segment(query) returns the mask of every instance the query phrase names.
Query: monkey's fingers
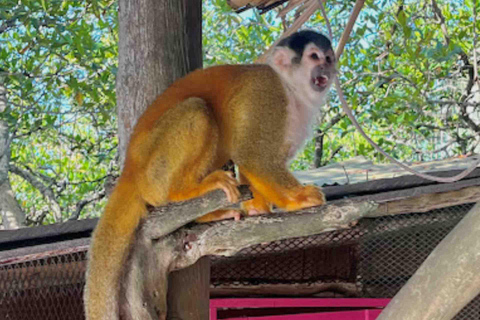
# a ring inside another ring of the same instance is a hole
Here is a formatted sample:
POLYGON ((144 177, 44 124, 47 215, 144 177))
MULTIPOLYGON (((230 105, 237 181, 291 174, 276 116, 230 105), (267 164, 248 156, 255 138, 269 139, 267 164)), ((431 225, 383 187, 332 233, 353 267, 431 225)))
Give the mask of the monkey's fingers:
POLYGON ((293 211, 305 208, 322 205, 326 203, 325 197, 323 193, 319 187, 312 185, 308 185, 301 188, 299 192, 294 196, 294 201, 289 203, 286 207, 286 211, 293 211))
POLYGON ((240 220, 242 214, 240 210, 228 209, 221 209, 209 213, 197 219, 196 218, 196 222, 201 223, 211 222, 213 221, 224 220, 232 218, 236 221, 240 220))
POLYGON ((218 181, 219 188, 223 190, 225 193, 229 202, 234 203, 238 202, 238 200, 240 196, 240 192, 238 189, 238 185, 239 185, 238 181, 234 178, 232 173, 230 172, 225 171, 225 178, 218 181))
POLYGON ((253 199, 246 201, 242 203, 242 208, 246 213, 247 216, 252 216, 256 215, 267 214, 271 212, 271 208, 269 203, 260 195, 259 194, 255 194, 253 199))
POLYGON ((202 182, 200 188, 203 191, 199 193, 200 195, 206 192, 216 189, 222 189, 225 193, 228 201, 232 203, 237 203, 240 193, 237 187, 239 185, 238 181, 234 178, 232 173, 227 171, 220 170, 216 170, 208 175, 202 182))

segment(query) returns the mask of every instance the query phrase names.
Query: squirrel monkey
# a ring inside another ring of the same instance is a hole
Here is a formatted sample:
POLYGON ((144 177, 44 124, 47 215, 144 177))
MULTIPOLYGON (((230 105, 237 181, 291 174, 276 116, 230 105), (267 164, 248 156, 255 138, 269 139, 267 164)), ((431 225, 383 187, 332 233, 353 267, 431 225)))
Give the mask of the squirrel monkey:
MULTIPOLYGON (((242 205, 248 215, 270 212, 273 204, 288 211, 324 204, 324 194, 316 186, 300 184, 287 169, 287 163, 303 145, 310 132, 312 121, 324 100, 336 73, 334 53, 329 40, 321 34, 311 31, 300 31, 280 41, 271 54, 266 64, 216 66, 193 72, 175 82, 149 106, 139 119, 130 140, 123 171, 94 232, 90 249, 84 300, 87 320, 120 319, 119 286, 124 264, 139 221, 147 216, 147 205, 158 206, 171 201, 182 201, 203 195, 215 189, 223 189, 229 200, 235 202, 238 198, 237 181, 231 174, 220 169, 231 158, 238 167, 241 183, 249 184, 254 197, 242 205)), ((209 221, 223 218, 232 212, 218 211, 203 217, 198 221, 209 221)))

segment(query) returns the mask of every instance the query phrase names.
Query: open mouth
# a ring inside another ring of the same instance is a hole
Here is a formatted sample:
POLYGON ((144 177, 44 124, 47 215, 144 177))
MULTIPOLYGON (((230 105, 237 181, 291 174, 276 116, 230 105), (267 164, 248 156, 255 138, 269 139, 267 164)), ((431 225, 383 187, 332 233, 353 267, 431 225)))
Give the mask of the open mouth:
POLYGON ((329 77, 325 75, 321 75, 312 79, 313 84, 315 87, 322 88, 326 87, 328 83, 329 77))

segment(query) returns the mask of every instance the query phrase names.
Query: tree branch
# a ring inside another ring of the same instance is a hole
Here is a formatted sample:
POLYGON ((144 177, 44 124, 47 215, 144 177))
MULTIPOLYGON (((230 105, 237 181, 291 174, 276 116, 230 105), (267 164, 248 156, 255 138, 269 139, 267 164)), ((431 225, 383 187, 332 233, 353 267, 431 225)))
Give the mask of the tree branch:
MULTIPOLYGON (((227 200, 225 194, 222 190, 214 190, 206 196, 186 201, 172 203, 166 206, 154 208, 150 212, 149 217, 142 226, 143 232, 148 239, 157 239, 169 234, 181 227, 208 213, 221 208, 224 208, 231 205, 227 200)), ((251 199, 252 195, 247 186, 239 186, 240 194, 239 202, 245 201, 251 199)))
MULTIPOLYGON (((180 203, 174 203, 162 208, 157 208, 150 213, 149 217, 140 224, 122 276, 120 296, 120 305, 125 307, 122 311, 127 318, 132 315, 132 310, 136 310, 135 314, 141 314, 143 319, 164 319, 166 314, 167 279, 170 271, 187 267, 193 264, 201 257, 209 254, 230 255, 250 245, 293 237, 306 236, 348 227, 362 217, 377 209, 377 203, 366 201, 358 202, 349 200, 336 202, 328 205, 294 212, 245 218, 240 221, 225 221, 181 227, 199 217, 228 205, 224 191, 217 190, 204 197, 180 203)), ((246 187, 241 186, 241 200, 250 199, 251 195, 246 187)))
POLYGON ((76 208, 74 213, 72 214, 68 220, 78 220, 79 217, 81 212, 85 206, 91 203, 99 200, 105 197, 106 194, 105 191, 100 191, 102 192, 96 193, 88 198, 80 201, 76 204, 76 208))
MULTIPOLYGON (((467 112, 467 106, 463 103, 467 102, 467 99, 471 92, 476 79, 475 70, 476 72, 476 60, 475 58, 473 68, 470 68, 468 73, 469 77, 465 92, 460 99, 459 105, 461 110, 460 115, 461 119, 476 133, 480 133, 480 128, 469 116, 467 112)), ((435 0, 431 0, 433 10, 440 22, 441 29, 443 33, 445 40, 446 45, 450 45, 450 37, 446 26, 445 19, 438 5, 435 0)), ((466 66, 472 66, 468 59, 468 55, 462 50, 459 55, 466 66)), ((473 38, 476 39, 476 33, 473 38)), ((475 25, 474 28, 474 32, 475 34, 475 25)), ((474 46, 474 52, 476 49, 474 46)))
POLYGON ((272 216, 265 215, 263 216, 246 218, 240 221, 225 221, 212 225, 198 225, 187 231, 182 230, 178 233, 183 233, 185 239, 192 239, 191 243, 185 240, 183 254, 179 254, 173 265, 173 269, 188 267, 203 255, 217 255, 230 256, 244 248, 257 244, 290 238, 307 236, 350 227, 363 217, 378 207, 376 203, 368 201, 360 202, 349 200, 345 200, 336 203, 287 213, 277 213, 272 216))
POLYGON ((61 222, 62 220, 61 209, 59 204, 52 189, 41 182, 35 175, 28 171, 20 168, 14 165, 10 165, 10 172, 11 172, 19 176, 29 183, 34 187, 43 195, 53 212, 56 222, 61 222))
POLYGON ((448 33, 448 28, 447 30, 445 19, 441 11, 441 10, 436 2, 436 0, 431 0, 433 10, 440 23, 440 25, 442 32, 443 33, 446 45, 449 45, 450 43, 450 37, 448 33))

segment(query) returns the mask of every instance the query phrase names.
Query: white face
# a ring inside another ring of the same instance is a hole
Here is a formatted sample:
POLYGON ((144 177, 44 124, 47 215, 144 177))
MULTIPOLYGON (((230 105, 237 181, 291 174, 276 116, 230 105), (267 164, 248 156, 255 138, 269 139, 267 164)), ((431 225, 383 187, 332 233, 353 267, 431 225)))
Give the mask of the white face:
POLYGON ((280 76, 284 84, 288 101, 286 108, 287 114, 287 125, 285 135, 285 142, 289 147, 289 157, 292 158, 299 149, 303 146, 304 142, 311 134, 312 123, 321 110, 321 107, 324 103, 329 89, 336 75, 335 58, 333 51, 330 49, 325 52, 312 43, 309 43, 304 49, 302 57, 298 57, 296 52, 286 47, 277 47, 274 51, 269 60, 269 64, 280 76))
POLYGON ((325 52, 313 44, 308 44, 305 49, 299 67, 303 75, 310 73, 310 86, 314 91, 321 92, 327 90, 333 82, 333 78, 336 72, 335 65, 335 56, 332 50, 325 52))
POLYGON ((319 104, 323 103, 326 94, 333 81, 336 74, 335 62, 335 56, 331 48, 325 52, 312 43, 309 43, 305 48, 300 59, 294 51, 286 47, 279 47, 275 49, 269 63, 280 75, 285 82, 296 92, 300 93, 312 103, 316 102, 319 104))

